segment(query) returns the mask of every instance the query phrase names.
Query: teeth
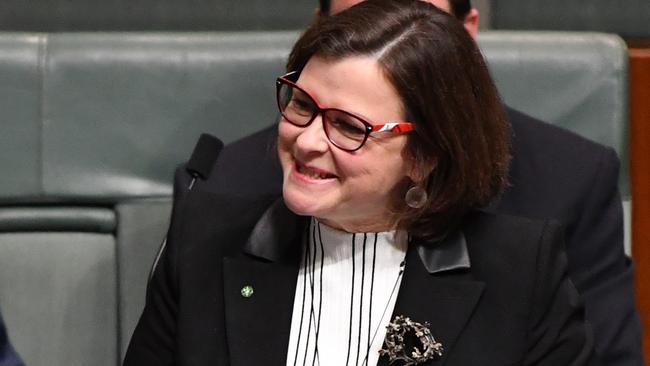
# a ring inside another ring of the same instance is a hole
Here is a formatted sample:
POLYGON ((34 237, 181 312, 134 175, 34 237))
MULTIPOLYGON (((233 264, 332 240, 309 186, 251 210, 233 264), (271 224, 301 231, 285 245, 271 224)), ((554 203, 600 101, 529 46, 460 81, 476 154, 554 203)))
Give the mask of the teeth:
POLYGON ((330 175, 325 173, 318 173, 312 170, 299 165, 298 167, 298 171, 303 174, 313 179, 325 179, 330 178, 330 175))

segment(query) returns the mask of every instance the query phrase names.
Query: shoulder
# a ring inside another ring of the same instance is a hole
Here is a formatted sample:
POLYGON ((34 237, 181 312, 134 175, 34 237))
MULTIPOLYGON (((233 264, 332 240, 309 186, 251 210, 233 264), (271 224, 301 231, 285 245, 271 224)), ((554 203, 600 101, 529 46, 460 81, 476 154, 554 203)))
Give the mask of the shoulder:
POLYGON ((259 131, 226 145, 217 163, 217 167, 230 170, 242 170, 242 163, 252 163, 254 167, 259 168, 262 163, 267 164, 276 163, 277 125, 273 124, 259 131))
POLYGON ((463 232, 468 236, 477 240, 490 240, 501 239, 498 241, 517 241, 525 238, 536 237, 540 235, 546 226, 559 227, 558 223, 552 220, 541 220, 520 216, 490 212, 483 210, 472 210, 465 218, 462 225, 463 232))
POLYGON ((240 252, 242 247, 257 222, 270 205, 275 201, 276 197, 259 198, 242 195, 227 195, 197 190, 193 190, 175 202, 168 237, 172 252, 176 256, 188 260, 187 256, 198 258, 205 255, 209 257, 228 255, 240 252))
MULTIPOLYGON (((521 154, 527 154, 534 152, 538 155, 544 154, 548 157, 562 156, 571 162, 584 160, 584 162, 590 161, 595 157, 605 157, 611 159, 616 159, 616 155, 612 149, 583 137, 573 132, 557 126, 539 120, 514 109, 507 107, 506 111, 513 130, 513 152, 516 160, 521 154)), ((523 158, 527 158, 530 156, 526 155, 523 158)))
POLYGON ((463 225, 463 231, 466 237, 473 272, 480 277, 485 276, 495 278, 513 278, 512 273, 527 274, 531 279, 539 275, 534 271, 539 261, 546 261, 548 256, 557 253, 564 257, 563 226, 554 220, 539 220, 523 217, 501 214, 496 214, 478 210, 469 214, 463 225))
POLYGON ((513 131, 513 158, 509 172, 509 185, 500 199, 493 207, 499 212, 541 218, 554 218, 569 226, 581 215, 579 208, 584 206, 586 202, 602 196, 611 196, 617 193, 619 162, 614 150, 579 136, 574 133, 540 121, 511 109, 507 109, 513 131))
MULTIPOLYGON (((204 191, 222 195, 248 195, 260 198, 270 195, 276 195, 281 191, 282 177, 281 170, 276 151, 277 131, 276 125, 272 125, 266 128, 246 137, 226 145, 220 154, 207 180, 197 182, 194 189, 198 191, 204 191)), ((176 171, 174 182, 174 194, 189 184, 189 177, 182 164, 176 171)))
POLYGON ((482 300, 485 308, 491 310, 485 312, 482 319, 490 324, 496 318, 499 329, 504 333, 520 331, 525 335, 525 347, 523 364, 584 365, 593 364, 593 334, 585 322, 583 303, 574 286, 567 276, 567 259, 564 251, 562 228, 554 221, 541 221, 505 215, 478 213, 468 225, 471 229, 467 239, 470 253, 472 275, 486 284, 482 300))

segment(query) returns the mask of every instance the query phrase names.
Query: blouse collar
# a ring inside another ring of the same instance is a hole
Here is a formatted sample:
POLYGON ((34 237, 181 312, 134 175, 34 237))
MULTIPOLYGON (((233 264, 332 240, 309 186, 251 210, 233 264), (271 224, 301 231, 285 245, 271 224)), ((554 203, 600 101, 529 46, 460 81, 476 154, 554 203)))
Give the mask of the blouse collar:
MULTIPOLYGON (((297 258, 300 251, 297 247, 301 241, 301 236, 305 235, 309 222, 308 218, 296 215, 287 208, 283 200, 279 199, 266 210, 254 227, 245 245, 244 250, 248 254, 274 262, 285 262, 297 258)), ((430 274, 454 270, 469 269, 471 265, 465 236, 461 230, 457 230, 438 242, 415 241, 410 244, 415 247, 424 266, 430 274)))

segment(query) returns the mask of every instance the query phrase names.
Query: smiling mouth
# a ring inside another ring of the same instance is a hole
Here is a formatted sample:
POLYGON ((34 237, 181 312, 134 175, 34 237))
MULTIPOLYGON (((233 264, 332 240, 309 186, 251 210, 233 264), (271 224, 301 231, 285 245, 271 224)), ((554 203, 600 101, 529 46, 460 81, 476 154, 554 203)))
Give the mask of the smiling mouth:
POLYGON ((297 172, 311 179, 333 179, 337 178, 337 176, 322 170, 304 165, 297 161, 296 160, 295 166, 297 172))

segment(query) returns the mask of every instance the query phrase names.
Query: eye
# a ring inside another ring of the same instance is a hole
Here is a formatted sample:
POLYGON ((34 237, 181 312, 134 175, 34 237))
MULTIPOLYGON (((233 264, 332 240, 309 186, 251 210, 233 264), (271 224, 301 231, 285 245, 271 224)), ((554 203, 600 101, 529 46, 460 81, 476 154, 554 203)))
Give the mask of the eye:
POLYGON ((343 135, 350 137, 358 138, 365 136, 365 126, 362 122, 351 116, 341 113, 332 113, 327 116, 330 126, 336 130, 343 135))
POLYGON ((311 116, 314 110, 314 103, 310 100, 306 98, 299 95, 293 95, 287 107, 287 108, 292 110, 293 112, 298 114, 302 116, 311 116))

